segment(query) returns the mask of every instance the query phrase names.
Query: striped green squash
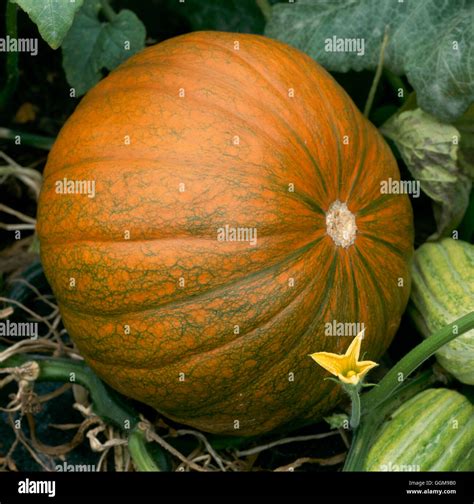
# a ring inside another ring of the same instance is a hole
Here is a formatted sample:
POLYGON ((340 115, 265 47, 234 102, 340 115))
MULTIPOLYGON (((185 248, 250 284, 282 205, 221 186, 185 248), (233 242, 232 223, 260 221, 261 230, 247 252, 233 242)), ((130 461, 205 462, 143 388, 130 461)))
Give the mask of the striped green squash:
POLYGON ((381 429, 369 452, 365 465, 366 471, 474 471, 474 407, 466 397, 455 391, 440 388, 425 390, 412 398, 395 411, 381 429))
MULTIPOLYGON (((425 243, 416 251, 412 271, 412 290, 409 311, 420 332, 426 337, 434 333, 442 327, 462 316, 474 310, 474 245, 458 240, 448 238, 436 243, 425 243)), ((474 329, 453 340, 438 351, 436 355, 439 363, 460 381, 467 384, 474 384, 474 329)))

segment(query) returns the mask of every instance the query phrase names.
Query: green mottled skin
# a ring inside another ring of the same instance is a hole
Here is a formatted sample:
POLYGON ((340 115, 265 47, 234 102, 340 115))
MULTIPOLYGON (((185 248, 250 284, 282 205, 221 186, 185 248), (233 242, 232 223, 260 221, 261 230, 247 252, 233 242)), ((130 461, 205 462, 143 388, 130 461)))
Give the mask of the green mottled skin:
MULTIPOLYGON (((412 272, 413 286, 411 295, 410 312, 421 333, 427 338, 444 326, 474 310, 474 246, 463 241, 446 238, 436 243, 425 243, 416 252, 412 272)), ((462 382, 467 384, 474 385, 474 329, 455 339, 440 349, 436 355, 440 364, 462 382)))
POLYGON ((395 471, 400 470, 423 471, 447 471, 474 470, 474 407, 467 398, 455 391, 446 389, 428 389, 413 397, 392 414, 390 419, 383 425, 369 452, 366 462, 366 471, 395 471))

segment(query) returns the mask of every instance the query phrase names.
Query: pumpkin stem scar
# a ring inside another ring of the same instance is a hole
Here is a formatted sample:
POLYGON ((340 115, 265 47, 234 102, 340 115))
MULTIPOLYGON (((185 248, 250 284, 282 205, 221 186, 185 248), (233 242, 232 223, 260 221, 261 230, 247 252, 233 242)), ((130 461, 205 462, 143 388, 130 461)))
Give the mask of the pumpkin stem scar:
POLYGON ((331 205, 329 209, 326 213, 326 219, 327 233, 333 240, 336 245, 345 248, 347 248, 355 242, 357 230, 355 215, 350 211, 345 203, 336 200, 331 205))

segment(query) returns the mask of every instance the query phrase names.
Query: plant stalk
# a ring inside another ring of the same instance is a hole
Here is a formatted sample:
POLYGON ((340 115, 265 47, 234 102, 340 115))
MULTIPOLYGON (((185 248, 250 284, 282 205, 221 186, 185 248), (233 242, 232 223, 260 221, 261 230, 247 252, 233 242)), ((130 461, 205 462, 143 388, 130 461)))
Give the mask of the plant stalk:
POLYGON ((373 102, 378 85, 382 74, 385 50, 388 42, 388 30, 386 26, 380 52, 378 65, 376 71, 369 93, 366 104, 364 108, 364 116, 368 119, 373 102))
POLYGON ((139 472, 160 472, 161 469, 147 450, 147 441, 144 433, 137 425, 131 432, 128 438, 128 447, 133 460, 136 467, 139 472))
POLYGON ((349 392, 351 399, 352 404, 351 409, 350 427, 354 430, 358 428, 360 422, 361 412, 361 404, 359 387, 351 387, 351 391, 349 392))
POLYGON ((257 5, 260 9, 267 23, 271 16, 272 7, 268 0, 256 0, 257 5))

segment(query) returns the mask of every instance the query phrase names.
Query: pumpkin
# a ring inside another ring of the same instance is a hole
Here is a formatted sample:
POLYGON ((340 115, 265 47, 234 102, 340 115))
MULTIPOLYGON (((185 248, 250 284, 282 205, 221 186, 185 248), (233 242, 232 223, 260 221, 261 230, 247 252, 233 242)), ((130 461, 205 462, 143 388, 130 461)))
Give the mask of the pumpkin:
MULTIPOLYGON (((436 243, 425 243, 415 251, 412 269, 413 286, 409 306, 409 311, 417 327, 424 337, 429 337, 444 326, 469 313, 474 310, 474 245, 460 240, 446 238, 436 243)), ((436 356, 439 363, 460 381, 474 386, 474 329, 459 336, 438 350, 436 356)))
POLYGON ((378 433, 367 457, 365 468, 369 471, 474 471, 474 407, 466 397, 455 391, 441 388, 439 389, 428 389, 411 398, 393 413, 378 433))
POLYGON ((341 392, 307 356, 313 351, 346 351, 354 324, 365 324, 367 358, 376 359, 384 352, 398 327, 410 290, 409 262, 413 247, 412 214, 408 196, 381 192, 381 181, 399 179, 398 167, 386 143, 330 75, 306 55, 282 43, 261 36, 213 32, 196 32, 165 41, 130 58, 87 93, 62 129, 48 158, 39 205, 38 226, 43 267, 58 301, 65 327, 89 365, 103 380, 122 393, 152 406, 169 418, 216 434, 255 435, 280 427, 295 426, 322 417, 340 398, 341 392), (331 326, 347 330, 329 336, 331 326))

